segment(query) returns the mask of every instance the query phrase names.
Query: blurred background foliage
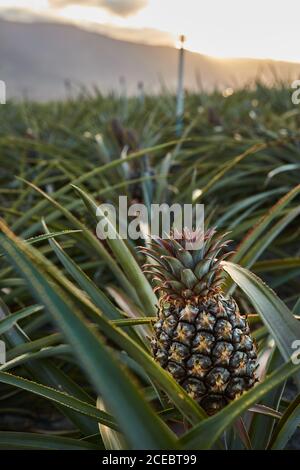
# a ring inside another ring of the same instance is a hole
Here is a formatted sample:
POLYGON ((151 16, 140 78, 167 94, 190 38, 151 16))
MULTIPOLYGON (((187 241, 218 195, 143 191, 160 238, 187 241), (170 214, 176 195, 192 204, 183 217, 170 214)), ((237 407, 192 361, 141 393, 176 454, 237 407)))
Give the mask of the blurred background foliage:
POLYGON ((297 335, 300 310, 299 283, 300 265, 299 186, 300 164, 300 108, 292 104, 290 88, 280 83, 271 90, 257 83, 255 89, 197 94, 186 93, 183 133, 176 136, 175 97, 164 90, 159 96, 128 97, 115 95, 103 96, 97 91, 92 95, 83 90, 81 96, 44 104, 10 102, 0 108, 0 212, 2 220, 0 280, 1 298, 0 332, 7 345, 7 362, 0 369, 0 446, 18 448, 212 448, 257 448, 295 446, 290 439, 299 424, 299 397, 296 384, 290 379, 286 388, 283 382, 296 373, 282 352, 289 347, 288 322, 297 335), (243 281, 239 272, 227 270, 238 286, 234 293, 243 314, 247 312, 259 347, 261 383, 214 417, 207 419, 203 411, 150 359, 148 340, 155 311, 155 297, 150 294, 149 283, 139 266, 144 262, 133 241, 101 242, 96 238, 95 206, 103 202, 118 204, 118 195, 127 195, 130 202, 161 203, 204 203, 207 224, 229 232, 236 252, 231 261, 251 270, 276 292, 279 299, 261 283, 253 295, 255 277, 243 281), (279 319, 274 329, 270 312, 274 307, 279 319), (253 402, 246 404, 248 393, 253 402), (20 242, 12 232, 27 242, 20 242))

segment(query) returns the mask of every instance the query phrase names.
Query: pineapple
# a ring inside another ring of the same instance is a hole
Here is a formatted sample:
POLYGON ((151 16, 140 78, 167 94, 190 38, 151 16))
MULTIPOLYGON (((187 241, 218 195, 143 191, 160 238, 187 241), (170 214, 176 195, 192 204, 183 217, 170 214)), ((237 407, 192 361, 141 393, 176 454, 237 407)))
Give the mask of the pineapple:
POLYGON ((154 326, 155 333, 151 343, 154 357, 206 411, 210 415, 216 413, 244 391, 252 387, 256 381, 255 372, 257 365, 256 347, 250 333, 247 318, 240 315, 237 304, 232 297, 226 297, 222 291, 222 267, 221 262, 229 253, 219 256, 221 252, 230 241, 224 242, 224 235, 219 236, 213 228, 205 232, 202 249, 190 250, 186 248, 186 242, 193 242, 198 235, 185 229, 180 240, 172 236, 168 239, 156 238, 152 240, 149 248, 142 248, 143 253, 153 258, 157 264, 145 264, 145 271, 151 273, 156 284, 155 290, 159 291, 159 304, 158 319, 154 326))

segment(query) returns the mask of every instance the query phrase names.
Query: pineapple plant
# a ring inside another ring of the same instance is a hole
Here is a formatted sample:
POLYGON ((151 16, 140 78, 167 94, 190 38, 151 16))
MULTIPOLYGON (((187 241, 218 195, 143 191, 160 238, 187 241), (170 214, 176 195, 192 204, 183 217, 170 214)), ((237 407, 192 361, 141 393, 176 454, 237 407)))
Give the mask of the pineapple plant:
POLYGON ((187 249, 187 243, 195 242, 200 235, 185 229, 180 238, 172 236, 168 239, 152 238, 149 248, 142 248, 143 252, 155 260, 156 264, 145 264, 145 271, 151 273, 156 284, 155 290, 159 292, 159 303, 158 318, 154 326, 155 333, 151 341, 153 356, 205 410, 210 415, 216 413, 244 391, 250 389, 256 381, 255 372, 257 365, 256 345, 251 337, 247 318, 241 315, 233 296, 226 297, 222 290, 222 261, 229 253, 221 254, 230 241, 224 241, 225 234, 219 236, 213 228, 205 232, 200 249, 187 249))
POLYGON ((218 110, 224 125, 217 138, 214 126, 207 126, 207 115, 199 109, 199 93, 187 96, 186 130, 189 138, 174 142, 174 121, 169 94, 147 98, 143 107, 136 98, 129 98, 125 117, 124 102, 117 97, 84 97, 61 104, 9 103, 3 108, 0 145, 2 158, 0 200, 0 244, 0 339, 6 343, 7 361, 0 370, 0 448, 108 450, 143 449, 169 450, 224 449, 281 449, 299 446, 299 399, 296 381, 300 366, 289 360, 296 351, 290 346, 300 338, 298 210, 300 189, 296 171, 272 172, 288 161, 297 165, 299 136, 296 116, 287 119, 289 89, 280 86, 277 90, 260 86, 257 90, 237 90, 225 106, 221 94, 201 95, 206 106, 218 110), (152 256, 157 258, 156 266, 151 267, 160 296, 158 317, 153 340, 154 362, 145 338, 150 334, 157 300, 135 254, 135 239, 127 243, 120 237, 102 243, 94 237, 94 201, 115 203, 124 190, 133 199, 150 203, 189 203, 195 189, 202 188, 201 201, 214 209, 210 219, 232 231, 239 247, 229 261, 222 261, 225 239, 209 230, 202 251, 189 251, 183 240, 152 240, 152 256), (247 370, 255 368, 255 348, 249 339, 246 317, 239 314, 234 300, 225 296, 221 281, 222 270, 239 288, 239 296, 246 312, 253 308, 257 314, 251 320, 252 337, 256 339, 262 367, 248 375, 247 370), (106 121, 116 115, 141 137, 137 148, 121 135, 113 139, 106 121), (248 106, 252 99, 259 100, 261 126, 249 121, 248 106), (229 405, 210 417, 206 417, 195 401, 187 397, 186 389, 210 415, 230 401, 229 405), (34 127, 36 142, 23 137, 30 122, 34 127), (246 354, 246 366, 232 360, 236 352, 246 354), (289 145, 284 145, 280 129, 287 126, 289 145), (151 169, 143 164, 144 156, 149 156, 151 169), (53 184, 54 193, 39 190, 53 184), (267 140, 263 152, 257 150, 259 143, 267 140), (257 378, 259 383, 239 397, 257 378), (148 171, 153 171, 153 182, 147 181, 148 171), (263 128, 272 130, 274 137, 263 133, 263 128), (128 150, 119 156, 125 144, 128 150), (279 297, 265 282, 277 290, 279 297), (93 140, 100 131, 101 139, 93 140), (31 184, 37 180, 39 189, 31 184))

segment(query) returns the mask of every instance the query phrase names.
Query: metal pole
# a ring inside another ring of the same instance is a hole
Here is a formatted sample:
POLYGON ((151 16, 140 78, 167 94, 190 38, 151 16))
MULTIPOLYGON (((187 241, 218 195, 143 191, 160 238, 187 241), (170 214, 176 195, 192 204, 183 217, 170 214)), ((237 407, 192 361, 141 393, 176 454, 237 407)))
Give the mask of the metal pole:
POLYGON ((182 133, 183 124, 184 104, 184 48, 185 36, 181 35, 179 39, 180 41, 179 57, 178 74, 177 102, 176 107, 176 133, 179 137, 182 133))
POLYGON ((121 76, 119 80, 120 81, 121 95, 120 97, 121 99, 122 106, 123 118, 126 118, 127 116, 127 87, 126 78, 123 76, 121 76))
POLYGON ((144 85, 143 81, 139 81, 138 83, 139 99, 141 105, 143 106, 144 104, 145 98, 144 89, 144 85))

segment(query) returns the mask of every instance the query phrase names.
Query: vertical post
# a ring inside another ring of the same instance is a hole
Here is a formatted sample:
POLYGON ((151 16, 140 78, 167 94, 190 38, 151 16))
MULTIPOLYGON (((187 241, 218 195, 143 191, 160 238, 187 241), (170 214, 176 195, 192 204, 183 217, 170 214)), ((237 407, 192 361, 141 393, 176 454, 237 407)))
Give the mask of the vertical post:
POLYGON ((185 36, 181 35, 179 39, 180 41, 179 57, 178 72, 178 84, 177 93, 176 114, 176 133, 178 137, 182 134, 183 121, 184 107, 184 48, 185 36))
POLYGON ((144 104, 145 99, 144 90, 144 85, 143 81, 139 81, 138 83, 139 99, 141 105, 143 106, 144 104))
POLYGON ((72 85, 70 80, 69 79, 65 79, 64 82, 65 89, 66 93, 66 99, 69 100, 72 98, 72 85))
POLYGON ((6 85, 4 81, 0 80, 0 104, 6 104, 6 85))
POLYGON ((124 76, 120 76, 119 80, 120 86, 120 98, 121 108, 122 118, 125 119, 127 118, 127 86, 126 79, 124 76))
POLYGON ((127 94, 127 89, 126 78, 124 76, 120 76, 119 80, 120 86, 120 93, 122 98, 126 98, 127 94))
POLYGON ((0 340, 0 364, 2 365, 6 363, 6 345, 4 341, 0 340))

